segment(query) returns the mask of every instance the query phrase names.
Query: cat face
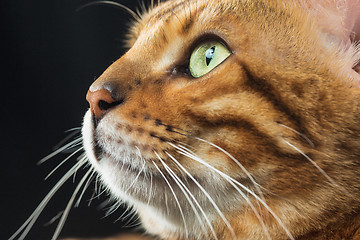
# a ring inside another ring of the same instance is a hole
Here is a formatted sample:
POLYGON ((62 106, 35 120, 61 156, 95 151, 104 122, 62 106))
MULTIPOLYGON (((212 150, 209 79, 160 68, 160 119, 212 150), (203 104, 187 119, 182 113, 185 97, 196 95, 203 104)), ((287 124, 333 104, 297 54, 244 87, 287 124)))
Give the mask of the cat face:
POLYGON ((87 97, 91 107, 84 117, 83 136, 86 153, 91 163, 113 195, 134 207, 147 230, 166 238, 213 239, 232 239, 291 238, 317 227, 323 227, 344 211, 351 212, 360 185, 359 172, 359 128, 356 120, 359 114, 358 102, 357 73, 353 70, 356 54, 352 44, 345 51, 334 33, 326 34, 304 9, 272 1, 168 1, 148 12, 132 28, 128 42, 130 50, 114 63, 91 85, 87 97))

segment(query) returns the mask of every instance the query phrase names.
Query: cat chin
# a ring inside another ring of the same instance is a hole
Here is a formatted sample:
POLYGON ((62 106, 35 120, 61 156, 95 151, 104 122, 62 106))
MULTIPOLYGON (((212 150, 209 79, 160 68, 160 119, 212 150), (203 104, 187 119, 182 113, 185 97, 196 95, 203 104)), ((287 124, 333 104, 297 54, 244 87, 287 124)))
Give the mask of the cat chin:
POLYGON ((134 163, 143 160, 140 158, 136 158, 134 154, 127 154, 124 151, 121 159, 117 159, 108 154, 97 149, 95 137, 96 134, 90 110, 88 110, 84 117, 83 126, 82 128, 83 144, 87 158, 91 165, 100 176, 105 186, 109 188, 113 195, 122 199, 128 202, 133 202, 137 201, 136 199, 125 192, 143 192, 143 189, 149 188, 147 180, 142 181, 141 178, 146 178, 146 173, 145 164, 140 168, 134 163), (132 160, 132 164, 128 163, 132 160))

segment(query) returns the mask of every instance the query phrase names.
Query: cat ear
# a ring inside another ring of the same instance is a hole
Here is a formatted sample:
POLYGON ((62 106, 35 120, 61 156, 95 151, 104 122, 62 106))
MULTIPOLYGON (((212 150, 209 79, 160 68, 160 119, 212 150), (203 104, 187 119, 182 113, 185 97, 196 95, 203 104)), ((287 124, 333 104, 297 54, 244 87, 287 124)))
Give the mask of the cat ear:
POLYGON ((360 87, 360 9, 360 0, 301 0, 302 4, 305 8, 315 20, 316 24, 320 29, 324 35, 323 44, 328 47, 338 49, 342 54, 337 55, 343 74, 344 73, 351 79, 355 80, 355 83, 360 87))
POLYGON ((336 39, 348 44, 356 41, 360 40, 360 0, 305 0, 302 1, 307 9, 316 19, 317 23, 324 32, 324 33, 329 34, 336 38, 336 39))

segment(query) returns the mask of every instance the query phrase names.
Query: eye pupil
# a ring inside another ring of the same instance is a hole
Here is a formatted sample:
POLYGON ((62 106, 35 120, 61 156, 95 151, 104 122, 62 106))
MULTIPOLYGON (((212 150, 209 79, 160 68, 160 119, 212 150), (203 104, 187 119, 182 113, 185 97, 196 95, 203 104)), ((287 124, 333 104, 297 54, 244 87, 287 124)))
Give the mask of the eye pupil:
POLYGON ((210 63, 213 58, 215 50, 216 47, 214 46, 210 48, 206 51, 205 55, 206 59, 206 63, 208 67, 210 63))

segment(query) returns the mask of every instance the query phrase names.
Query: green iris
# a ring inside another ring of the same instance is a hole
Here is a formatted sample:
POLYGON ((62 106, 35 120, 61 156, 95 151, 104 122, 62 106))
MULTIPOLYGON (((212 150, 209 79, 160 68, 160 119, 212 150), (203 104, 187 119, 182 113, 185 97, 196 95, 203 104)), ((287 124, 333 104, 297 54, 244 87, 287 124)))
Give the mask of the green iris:
POLYGON ((220 42, 216 41, 208 41, 202 43, 197 47, 195 49, 192 53, 190 59, 189 67, 191 75, 195 78, 201 77, 209 72, 224 61, 231 53, 227 47, 220 42))

